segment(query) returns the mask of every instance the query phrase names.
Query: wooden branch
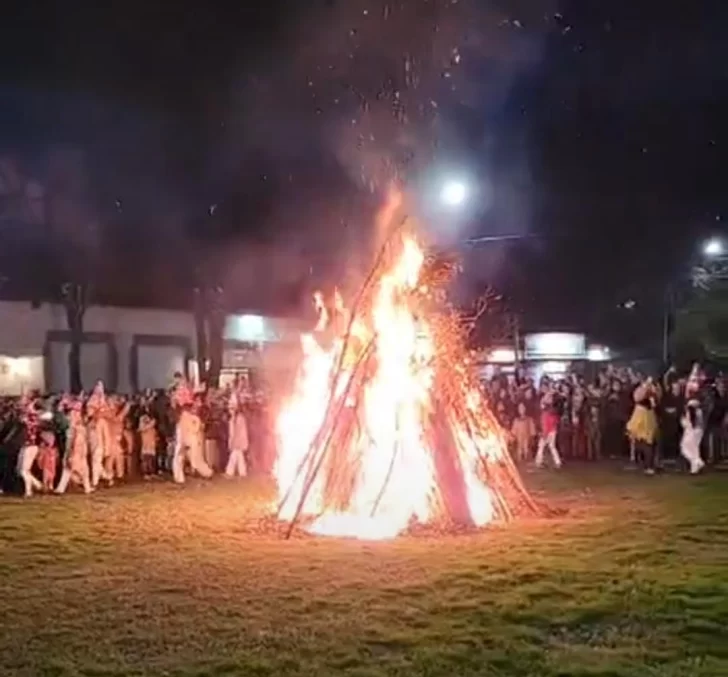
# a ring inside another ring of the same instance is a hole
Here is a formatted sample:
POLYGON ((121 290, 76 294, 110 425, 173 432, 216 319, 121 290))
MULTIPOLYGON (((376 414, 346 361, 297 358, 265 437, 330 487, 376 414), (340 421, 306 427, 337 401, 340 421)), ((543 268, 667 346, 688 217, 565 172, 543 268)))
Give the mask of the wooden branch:
MULTIPOLYGON (((331 447, 331 442, 333 438, 333 430, 341 415, 351 392, 352 385, 359 375, 362 364, 366 364, 373 353, 374 341, 372 340, 353 369, 345 390, 337 400, 338 406, 332 416, 332 425, 327 427, 330 432, 326 437, 317 459, 312 465, 295 511, 286 534, 286 539, 289 538, 305 504, 305 501, 331 447)), ((334 390, 329 401, 330 405, 334 402, 334 390)), ((317 449, 312 445, 309 455, 317 449)))

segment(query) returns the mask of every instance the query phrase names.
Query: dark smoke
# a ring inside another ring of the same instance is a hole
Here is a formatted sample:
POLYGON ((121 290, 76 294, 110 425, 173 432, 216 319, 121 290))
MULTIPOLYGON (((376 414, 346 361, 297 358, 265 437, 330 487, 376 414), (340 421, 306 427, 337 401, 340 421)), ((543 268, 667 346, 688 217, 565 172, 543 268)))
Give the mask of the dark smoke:
MULTIPOLYGON (((472 0, 413 0, 398 3, 366 0, 321 3, 291 18, 279 49, 270 51, 270 59, 239 75, 231 90, 231 112, 209 163, 236 175, 252 161, 266 167, 266 174, 276 174, 282 187, 268 218, 270 232, 287 232, 271 239, 265 253, 286 262, 281 266, 295 278, 310 261, 296 267, 293 261, 315 249, 318 259, 335 270, 342 260, 367 250, 374 207, 392 181, 403 181, 414 187, 423 175, 441 162, 471 166, 487 197, 444 233, 436 228, 431 232, 452 242, 482 228, 508 231, 528 229, 531 183, 527 153, 521 139, 514 137, 506 109, 511 88, 517 76, 538 64, 545 32, 551 27, 552 1, 495 3, 472 0), (314 196, 305 208, 292 210, 285 205, 311 189, 314 196), (517 142, 501 144, 501 133, 517 142), (360 193, 370 193, 375 199, 356 199, 360 193)), ((235 270, 254 270, 260 263, 261 250, 254 250, 256 260, 249 263, 244 249, 235 270)))

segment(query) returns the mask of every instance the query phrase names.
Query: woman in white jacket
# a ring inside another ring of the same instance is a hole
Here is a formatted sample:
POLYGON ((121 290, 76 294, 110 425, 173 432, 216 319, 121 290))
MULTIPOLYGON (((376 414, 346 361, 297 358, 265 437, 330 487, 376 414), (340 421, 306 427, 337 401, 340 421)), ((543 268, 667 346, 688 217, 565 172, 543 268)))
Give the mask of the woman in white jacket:
POLYGON ((36 399, 23 396, 19 402, 20 412, 20 418, 25 430, 25 440, 17 459, 16 473, 22 478, 24 485, 24 493, 26 497, 32 496, 34 490, 42 490, 43 485, 35 476, 32 471, 37 459, 39 452, 38 440, 39 416, 36 399))
POLYGON ((76 402, 72 406, 69 413, 69 428, 67 433, 66 450, 63 457, 63 469, 61 478, 55 490, 57 494, 64 494, 70 482, 78 483, 83 487, 84 493, 88 494, 93 491, 90 480, 90 473, 88 461, 89 442, 88 431, 82 416, 82 406, 80 402, 76 402))
POLYGON ((248 451, 249 441, 247 423, 243 410, 240 393, 233 393, 229 402, 229 412, 228 435, 229 458, 225 472, 226 477, 232 477, 236 475, 243 477, 247 475, 247 465, 245 455, 248 451))
POLYGON ((700 472, 705 465, 700 454, 700 446, 704 431, 703 413, 702 412, 698 400, 692 399, 687 403, 684 415, 681 420, 683 431, 681 442, 681 454, 690 463, 690 470, 691 474, 696 474, 700 472))

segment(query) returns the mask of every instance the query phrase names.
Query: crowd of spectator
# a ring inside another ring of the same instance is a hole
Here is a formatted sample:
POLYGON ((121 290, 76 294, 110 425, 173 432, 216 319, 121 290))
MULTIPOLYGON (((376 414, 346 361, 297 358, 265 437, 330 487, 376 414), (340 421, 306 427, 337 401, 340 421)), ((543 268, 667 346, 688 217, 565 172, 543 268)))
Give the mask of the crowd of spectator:
MULTIPOLYGON (((77 456, 76 468, 81 467, 79 483, 89 490, 131 479, 159 480, 172 477, 175 454, 175 439, 179 430, 180 412, 174 401, 174 388, 150 390, 131 396, 103 393, 103 435, 97 420, 95 401, 99 394, 80 395, 31 393, 20 398, 7 397, 0 400, 0 492, 36 491, 66 490, 68 482, 62 482, 64 468, 70 469, 74 446, 83 445, 83 450, 77 456), (94 456, 97 448, 103 448, 97 463, 94 456), (83 432, 84 441, 79 442, 80 435, 74 433, 83 432), (88 482, 84 482, 87 461, 88 482), (32 449, 32 455, 23 452, 32 449)), ((252 392, 248 384, 238 381, 223 388, 199 390, 193 394, 188 408, 201 425, 193 433, 199 436, 199 447, 205 467, 211 471, 225 473, 236 465, 245 468, 240 474, 269 472, 273 461, 273 452, 268 433, 266 398, 252 392), (245 433, 244 463, 229 464, 230 438, 239 429, 245 433)))
MULTIPOLYGON (((174 394, 186 391, 179 382, 167 390, 148 391, 131 396, 104 394, 102 385, 87 396, 33 394, 0 400, 0 491, 41 491, 63 493, 74 480, 87 491, 135 478, 184 480, 184 472, 195 472, 205 477, 220 471, 226 474, 271 473, 275 453, 266 398, 252 392, 249 383, 238 381, 224 388, 195 391, 180 405, 174 394), (186 456, 180 453, 180 437, 194 451, 186 456)), ((651 474, 667 464, 682 465, 693 474, 701 471, 704 465, 722 462, 728 450, 728 394, 722 373, 709 378, 697 365, 683 375, 672 367, 658 380, 632 369, 608 366, 589 378, 576 372, 534 379, 519 370, 514 374, 497 374, 482 383, 498 422, 508 432, 512 454, 518 463, 561 468, 564 463, 618 458, 651 474)))
POLYGON ((520 462, 533 461, 536 466, 543 466, 548 452, 553 466, 557 468, 570 461, 597 461, 606 457, 623 459, 633 465, 641 465, 650 475, 660 466, 673 463, 686 465, 693 472, 700 472, 704 462, 715 463, 723 460, 726 450, 728 401, 725 378, 719 373, 710 377, 696 365, 687 373, 681 374, 673 366, 658 379, 645 375, 630 367, 618 368, 610 365, 589 378, 574 371, 560 376, 542 376, 537 382, 520 370, 513 374, 498 374, 483 383, 498 421, 510 434, 513 456, 520 462))

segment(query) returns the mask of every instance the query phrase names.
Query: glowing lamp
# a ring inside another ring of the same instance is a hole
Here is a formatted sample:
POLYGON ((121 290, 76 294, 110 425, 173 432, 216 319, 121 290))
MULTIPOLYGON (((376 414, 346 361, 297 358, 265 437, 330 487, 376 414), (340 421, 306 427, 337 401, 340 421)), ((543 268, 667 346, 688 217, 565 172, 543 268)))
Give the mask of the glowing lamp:
POLYGON ((722 256, 725 252, 725 246, 722 240, 718 238, 712 238, 705 243, 703 248, 703 252, 705 256, 710 257, 718 257, 722 256))
POLYGON ((587 356, 587 360, 594 362, 602 362, 610 360, 610 352, 607 347, 597 346, 593 346, 588 349, 587 356))
POLYGON ((513 349, 503 348, 499 348, 492 350, 488 356, 488 361, 492 363, 507 364, 515 362, 515 352, 513 349))
POLYGON ((463 204, 467 197, 467 186, 461 181, 450 180, 443 185, 441 193, 441 199, 444 204, 450 207, 457 207, 463 204))

